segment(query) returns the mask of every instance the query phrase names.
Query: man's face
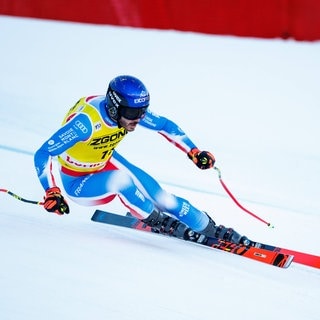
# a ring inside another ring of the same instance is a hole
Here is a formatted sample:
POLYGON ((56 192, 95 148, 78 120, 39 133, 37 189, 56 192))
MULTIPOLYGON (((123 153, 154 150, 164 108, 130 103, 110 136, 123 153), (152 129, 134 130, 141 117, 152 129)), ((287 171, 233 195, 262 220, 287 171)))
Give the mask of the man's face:
POLYGON ((130 132, 134 131, 137 125, 140 121, 140 119, 141 118, 132 120, 126 119, 126 118, 122 116, 119 120, 119 122, 120 126, 125 128, 128 132, 130 132))

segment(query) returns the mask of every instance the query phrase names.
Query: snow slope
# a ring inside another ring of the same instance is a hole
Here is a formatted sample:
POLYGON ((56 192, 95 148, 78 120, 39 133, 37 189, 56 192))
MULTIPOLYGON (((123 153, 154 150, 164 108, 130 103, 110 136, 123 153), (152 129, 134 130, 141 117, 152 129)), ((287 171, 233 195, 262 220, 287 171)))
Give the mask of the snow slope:
MULTIPOLYGON (((59 125, 66 111, 82 96, 105 93, 108 80, 119 74, 131 74, 141 78, 151 93, 152 109, 175 120, 200 147, 214 152, 225 183, 244 206, 276 226, 270 229, 238 208, 221 187, 215 171, 200 171, 179 151, 158 135, 143 129, 129 135, 119 148, 121 153, 156 177, 165 188, 188 199, 211 214, 217 222, 230 226, 254 239, 293 249, 320 255, 318 229, 320 220, 319 185, 320 174, 319 123, 319 103, 320 43, 235 38, 186 33, 76 24, 0 16, 1 69, 0 88, 1 103, 0 122, 0 188, 6 188, 28 199, 41 200, 43 193, 34 171, 32 154, 59 125)), ((221 252, 196 247, 179 241, 90 222, 95 208, 81 207, 71 202, 71 214, 61 217, 46 212, 39 206, 24 203, 0 192, 0 319, 5 320, 106 319, 139 320, 143 317, 150 319, 196 320, 213 318, 226 319, 289 319, 319 320, 320 316, 318 305, 320 290, 320 270, 293 264, 289 269, 283 270, 221 252)), ((126 212, 117 200, 104 208, 122 213, 126 212)))

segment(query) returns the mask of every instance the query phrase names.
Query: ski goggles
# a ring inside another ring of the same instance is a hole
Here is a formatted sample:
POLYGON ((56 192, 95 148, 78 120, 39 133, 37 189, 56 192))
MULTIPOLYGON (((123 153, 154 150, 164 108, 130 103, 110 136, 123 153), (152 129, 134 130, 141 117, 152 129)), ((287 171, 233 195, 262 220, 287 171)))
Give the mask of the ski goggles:
POLYGON ((122 106, 119 106, 118 110, 119 116, 121 116, 129 120, 134 120, 142 118, 145 114, 147 110, 147 107, 138 108, 134 108, 122 106))

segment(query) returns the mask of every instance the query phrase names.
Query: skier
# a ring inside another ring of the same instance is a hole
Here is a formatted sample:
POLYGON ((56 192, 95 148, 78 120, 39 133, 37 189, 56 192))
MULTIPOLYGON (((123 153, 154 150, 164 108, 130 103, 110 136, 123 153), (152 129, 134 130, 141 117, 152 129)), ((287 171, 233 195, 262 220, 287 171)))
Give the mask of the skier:
POLYGON ((209 215, 193 206, 188 200, 167 192, 159 184, 156 180, 143 170, 131 163, 116 151, 116 147, 125 136, 139 125, 159 133, 185 153, 200 169, 208 169, 214 167, 215 157, 209 151, 200 151, 181 128, 172 121, 149 110, 150 95, 146 87, 138 78, 127 75, 120 75, 110 81, 106 95, 89 96, 81 98, 67 113, 60 128, 35 152, 34 162, 39 180, 45 191, 44 208, 48 211, 61 215, 69 213, 69 206, 60 189, 55 183, 52 171, 52 157, 56 156, 59 164, 59 171, 65 192, 71 200, 83 205, 92 206, 106 204, 118 196, 123 204, 130 209, 138 213, 141 220, 158 232, 170 234, 175 237, 197 241, 204 241, 208 237, 213 236, 236 243, 243 243, 247 245, 249 240, 232 229, 216 224, 209 215))

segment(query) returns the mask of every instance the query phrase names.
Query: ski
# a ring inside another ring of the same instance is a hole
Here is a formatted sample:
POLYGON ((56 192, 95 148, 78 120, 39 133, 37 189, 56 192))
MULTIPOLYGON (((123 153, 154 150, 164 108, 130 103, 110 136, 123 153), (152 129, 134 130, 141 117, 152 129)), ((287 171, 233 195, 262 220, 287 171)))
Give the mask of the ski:
POLYGON ((320 256, 318 256, 311 254, 303 252, 301 252, 289 249, 282 248, 267 244, 255 242, 252 242, 254 246, 258 247, 271 251, 294 256, 294 262, 300 264, 311 267, 320 269, 320 256))
MULTIPOLYGON (((269 250, 258 246, 246 246, 229 242, 216 238, 209 238, 206 244, 202 243, 192 242, 196 244, 220 250, 241 256, 281 268, 288 268, 293 260, 294 256, 290 254, 269 250)), ((104 223, 117 226, 149 232, 153 232, 151 228, 144 223, 139 219, 130 214, 126 216, 116 214, 100 210, 96 210, 91 219, 92 221, 104 223)), ((187 240, 182 241, 193 242, 187 240)))

